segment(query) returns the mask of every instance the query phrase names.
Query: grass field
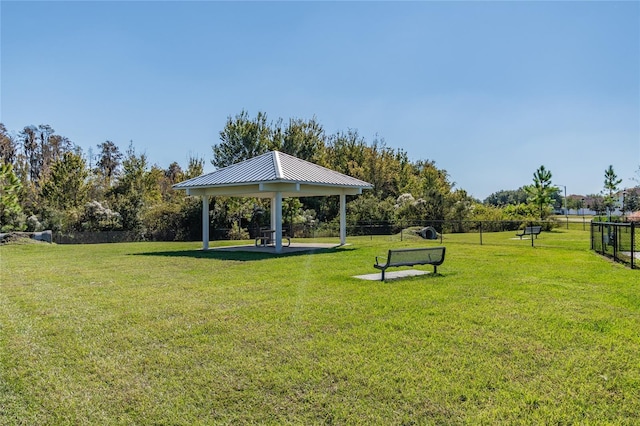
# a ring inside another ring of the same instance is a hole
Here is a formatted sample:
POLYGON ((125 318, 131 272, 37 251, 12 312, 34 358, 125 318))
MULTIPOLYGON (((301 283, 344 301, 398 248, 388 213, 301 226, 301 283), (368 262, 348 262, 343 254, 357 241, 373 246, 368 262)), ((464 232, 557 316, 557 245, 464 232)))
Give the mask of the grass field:
POLYGON ((609 261, 589 251, 588 231, 560 230, 542 235, 533 249, 529 241, 513 240, 513 232, 485 234, 479 246, 477 234, 446 235, 447 258, 436 274, 380 283, 355 279, 351 276, 372 273, 374 258, 390 248, 440 244, 406 237, 350 237, 348 246, 312 254, 279 256, 261 254, 201 252, 199 243, 143 243, 96 245, 23 244, 0 247, 0 424, 329 424, 637 424, 640 411, 640 273, 609 261))

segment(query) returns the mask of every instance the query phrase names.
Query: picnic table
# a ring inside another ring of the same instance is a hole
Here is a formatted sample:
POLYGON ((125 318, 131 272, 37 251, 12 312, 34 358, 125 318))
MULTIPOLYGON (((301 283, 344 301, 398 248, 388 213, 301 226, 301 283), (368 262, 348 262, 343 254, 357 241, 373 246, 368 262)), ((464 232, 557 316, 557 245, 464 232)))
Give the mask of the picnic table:
MULTIPOLYGON (((275 234, 276 230, 272 229, 267 229, 259 231, 259 236, 255 238, 255 247, 261 246, 263 247, 275 245, 275 234)), ((286 247, 289 247, 291 242, 289 237, 283 236, 282 239, 287 241, 286 245, 282 244, 286 247)))

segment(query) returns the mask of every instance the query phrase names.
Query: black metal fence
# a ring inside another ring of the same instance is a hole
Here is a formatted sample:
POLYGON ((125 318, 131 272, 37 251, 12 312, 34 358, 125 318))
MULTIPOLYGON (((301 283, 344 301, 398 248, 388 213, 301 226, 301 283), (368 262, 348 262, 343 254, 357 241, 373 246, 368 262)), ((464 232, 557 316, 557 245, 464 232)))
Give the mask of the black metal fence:
POLYGON ((613 258, 615 260, 629 265, 632 269, 637 268, 640 261, 640 225, 634 222, 628 223, 600 222, 591 222, 591 249, 602 255, 613 258))
POLYGON ((65 233, 53 232, 53 242, 60 244, 88 244, 111 243, 129 242, 144 241, 143 237, 137 233, 128 231, 104 231, 100 232, 71 232, 65 233))
POLYGON ((361 222, 347 225, 347 235, 389 235, 401 233, 403 230, 419 228, 432 227, 440 234, 477 233, 492 232, 516 231, 528 226, 541 226, 544 231, 549 231, 552 229, 560 226, 560 222, 554 221, 526 221, 522 220, 504 221, 438 220, 427 220, 408 222, 403 221, 375 222, 361 222))
MULTIPOLYGON (((545 232, 558 227, 565 227, 562 223, 551 221, 464 221, 426 220, 409 222, 403 221, 366 221, 347 224, 347 236, 372 236, 399 235, 402 239, 403 233, 414 234, 420 229, 427 228, 433 229, 440 238, 445 234, 478 233, 482 245, 482 234, 494 232, 515 231, 522 229, 526 226, 541 226, 545 232)), ((64 233, 54 232, 52 241, 59 244, 86 244, 124 242, 153 241, 186 241, 182 238, 177 238, 175 234, 147 234, 128 231, 107 231, 103 232, 70 232, 64 233)), ((283 225, 284 234, 293 238, 306 238, 339 237, 339 222, 283 225)), ((230 228, 216 228, 210 227, 209 241, 239 239, 251 239, 258 235, 259 229, 246 229, 239 233, 230 228)), ((196 236, 190 239, 196 241, 201 239, 198 232, 194 232, 196 236)), ((579 224, 581 230, 584 224, 579 224)))

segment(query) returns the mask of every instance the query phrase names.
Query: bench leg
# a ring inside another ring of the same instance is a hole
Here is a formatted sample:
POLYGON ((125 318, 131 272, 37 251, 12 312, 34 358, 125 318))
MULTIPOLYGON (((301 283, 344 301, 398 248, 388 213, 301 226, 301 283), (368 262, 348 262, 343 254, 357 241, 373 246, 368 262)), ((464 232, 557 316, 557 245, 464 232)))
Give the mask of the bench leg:
POLYGON ((385 270, 383 269, 381 273, 381 281, 384 281, 385 277, 385 270))

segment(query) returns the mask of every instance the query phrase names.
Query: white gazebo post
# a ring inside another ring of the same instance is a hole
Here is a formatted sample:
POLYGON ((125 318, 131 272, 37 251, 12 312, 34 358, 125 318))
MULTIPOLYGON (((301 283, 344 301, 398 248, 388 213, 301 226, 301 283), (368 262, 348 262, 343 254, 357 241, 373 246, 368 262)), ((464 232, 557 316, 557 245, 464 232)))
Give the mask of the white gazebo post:
POLYGON ((209 246, 209 201, 207 195, 202 195, 202 232, 203 250, 208 250, 209 246))
POLYGON ((274 195, 271 199, 270 204, 271 209, 270 220, 270 230, 274 230, 275 228, 277 214, 276 216, 276 198, 274 195))
POLYGON ((346 245, 346 197, 345 193, 341 193, 340 196, 340 245, 346 245))
POLYGON ((275 227, 271 228, 275 230, 275 249, 276 253, 280 253, 282 250, 282 192, 278 191, 275 196, 275 210, 276 214, 275 219, 275 227))

